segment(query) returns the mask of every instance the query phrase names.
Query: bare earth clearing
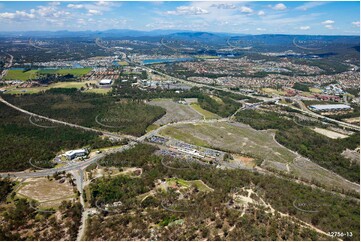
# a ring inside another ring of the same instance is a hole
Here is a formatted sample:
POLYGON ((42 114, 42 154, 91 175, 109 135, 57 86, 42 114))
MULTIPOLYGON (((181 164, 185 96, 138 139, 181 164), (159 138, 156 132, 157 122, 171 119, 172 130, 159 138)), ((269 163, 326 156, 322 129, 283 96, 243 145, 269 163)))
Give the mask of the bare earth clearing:
POLYGON ((65 181, 64 183, 59 183, 58 181, 52 180, 51 181, 46 178, 32 178, 26 180, 21 188, 16 192, 21 196, 22 196, 38 201, 42 207, 54 207, 59 206, 61 202, 65 200, 69 200, 75 198, 74 190, 72 185, 65 181))
POLYGON ((166 114, 161 118, 155 122, 153 123, 159 125, 163 125, 168 123, 181 121, 188 120, 199 120, 204 118, 198 113, 190 107, 188 105, 182 104, 177 103, 169 99, 165 99, 163 100, 153 100, 148 103, 148 104, 162 107, 166 109, 166 114))
POLYGON ((312 129, 312 130, 329 138, 334 139, 342 138, 346 138, 349 136, 339 133, 329 130, 316 127, 317 128, 312 129))
POLYGON ((262 167, 269 168, 284 172, 290 173, 310 181, 313 180, 329 187, 336 187, 348 190, 359 190, 359 185, 352 183, 330 171, 327 170, 279 144, 274 138, 274 132, 270 130, 264 131, 259 131, 252 128, 250 126, 239 123, 219 122, 213 123, 191 124, 175 124, 165 128, 161 131, 161 135, 168 136, 184 141, 191 144, 200 145, 199 140, 202 140, 203 145, 217 149, 231 152, 251 155, 262 160, 262 167))

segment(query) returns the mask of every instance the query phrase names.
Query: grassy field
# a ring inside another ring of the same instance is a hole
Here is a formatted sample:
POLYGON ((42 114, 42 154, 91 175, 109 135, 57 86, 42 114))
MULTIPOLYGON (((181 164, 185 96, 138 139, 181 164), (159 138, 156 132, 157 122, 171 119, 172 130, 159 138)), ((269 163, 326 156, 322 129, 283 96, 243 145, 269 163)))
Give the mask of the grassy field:
POLYGON ((121 61, 117 63, 122 66, 126 66, 130 64, 129 63, 125 61, 121 61))
POLYGON ((195 58, 204 59, 217 59, 220 57, 208 55, 196 55, 195 58))
POLYGON ((273 94, 284 95, 287 93, 284 91, 278 90, 271 88, 262 88, 261 90, 266 93, 269 94, 273 94))
MULTIPOLYGON (((95 81, 87 81, 89 82, 61 82, 53 83, 46 87, 40 87, 20 88, 13 88, 8 91, 7 92, 7 93, 12 94, 28 94, 39 93, 39 92, 48 90, 52 88, 75 88, 80 89, 81 87, 85 87, 85 85, 86 83, 90 83, 94 84, 97 82, 95 81)), ((106 89, 106 91, 107 92, 103 91, 98 92, 94 91, 94 93, 106 93, 110 90, 106 89)), ((98 90, 99 89, 95 89, 93 90, 98 90)))
POLYGON ((8 70, 7 75, 3 78, 6 80, 18 80, 25 81, 29 79, 35 78, 37 75, 38 70, 30 70, 25 72, 22 70, 8 70))
POLYGON ((164 136, 169 136, 173 138, 187 142, 193 144, 200 146, 206 147, 210 147, 209 144, 201 139, 194 136, 185 132, 182 130, 178 129, 178 125, 176 129, 176 127, 168 127, 162 130, 161 130, 160 134, 164 136))
POLYGON ((318 88, 309 88, 310 92, 315 93, 322 93, 322 90, 318 88))
POLYGON ((216 96, 212 95, 209 96, 219 104, 224 104, 223 100, 220 98, 216 96))
POLYGON ((165 115, 160 119, 155 122, 155 124, 160 125, 166 124, 168 123, 186 120, 198 120, 203 118, 203 117, 190 107, 187 105, 177 103, 170 99, 160 99, 156 100, 153 100, 148 103, 151 105, 159 106, 166 109, 166 115, 165 115))
POLYGON ((205 119, 216 119, 220 118, 219 116, 200 107, 200 105, 196 103, 192 103, 190 106, 195 110, 203 115, 205 119))
POLYGON ((67 69, 53 69, 43 70, 39 70, 38 73, 43 74, 57 74, 64 75, 71 74, 77 76, 81 76, 86 74, 92 70, 92 68, 76 68, 74 69, 71 68, 67 69))
POLYGON ((106 94, 108 93, 113 89, 109 88, 96 88, 98 89, 92 88, 94 89, 89 89, 84 92, 94 93, 101 94, 106 94))
POLYGON ((14 88, 10 89, 5 93, 12 94, 31 94, 38 93, 42 91, 47 90, 47 87, 34 87, 30 88, 14 88))
POLYGON ((86 74, 92 70, 92 68, 82 68, 72 69, 68 68, 70 69, 59 69, 39 70, 31 70, 27 71, 19 70, 9 70, 7 74, 4 79, 7 80, 20 80, 24 81, 35 78, 40 74, 57 74, 64 75, 71 74, 77 76, 81 76, 86 74))
POLYGON ((165 180, 168 186, 174 186, 177 184, 185 188, 189 188, 192 186, 196 187, 200 190, 199 191, 207 192, 211 192, 214 190, 208 186, 201 180, 196 180, 188 181, 183 179, 177 178, 170 178, 165 180))
POLYGON ((146 130, 146 132, 150 132, 154 130, 155 130, 161 126, 154 124, 152 124, 148 126, 146 130))

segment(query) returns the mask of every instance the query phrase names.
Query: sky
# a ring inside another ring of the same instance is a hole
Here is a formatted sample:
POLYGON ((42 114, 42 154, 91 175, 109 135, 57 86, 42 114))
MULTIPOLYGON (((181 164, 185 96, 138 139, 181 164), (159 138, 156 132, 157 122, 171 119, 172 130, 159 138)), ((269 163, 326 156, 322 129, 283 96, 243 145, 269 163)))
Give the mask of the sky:
POLYGON ((127 29, 151 31, 157 29, 168 29, 249 34, 299 34, 322 35, 360 35, 360 1, 335 1, 331 2, 301 1, 249 1, 245 2, 227 1, 223 2, 215 1, 165 1, 161 2, 141 1, 112 2, 108 1, 62 1, 58 2, 34 1, 0 1, 0 31, 53 31, 62 30, 77 31, 90 30, 127 29))

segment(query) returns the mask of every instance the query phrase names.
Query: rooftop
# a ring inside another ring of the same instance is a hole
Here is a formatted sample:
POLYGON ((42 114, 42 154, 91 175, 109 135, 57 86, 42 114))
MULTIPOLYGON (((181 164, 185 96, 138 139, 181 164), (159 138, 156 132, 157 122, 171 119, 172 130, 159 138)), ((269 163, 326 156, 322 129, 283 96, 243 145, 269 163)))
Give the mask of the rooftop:
POLYGON ((341 104, 328 104, 324 105, 310 105, 309 107, 316 110, 324 110, 341 109, 351 109, 351 107, 347 105, 341 104))
POLYGON ((77 150, 72 150, 65 152, 66 153, 64 154, 69 156, 70 154, 70 156, 74 154, 81 153, 86 153, 86 150, 84 149, 79 149, 77 150))
POLYGON ((104 79, 99 82, 101 84, 111 84, 112 82, 112 80, 110 79, 104 79))

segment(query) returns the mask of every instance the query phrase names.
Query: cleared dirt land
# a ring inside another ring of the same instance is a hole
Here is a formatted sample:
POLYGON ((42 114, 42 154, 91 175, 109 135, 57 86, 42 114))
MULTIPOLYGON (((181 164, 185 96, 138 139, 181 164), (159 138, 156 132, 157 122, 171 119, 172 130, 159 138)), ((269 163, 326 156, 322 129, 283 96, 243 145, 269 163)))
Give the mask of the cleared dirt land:
POLYGON ((301 178, 304 178, 310 181, 314 180, 324 185, 331 187, 336 187, 348 190, 358 190, 359 186, 344 179, 306 159, 293 152, 276 142, 274 138, 274 131, 260 131, 252 129, 250 126, 239 123, 219 122, 211 123, 187 124, 179 124, 171 125, 161 131, 161 135, 173 137, 192 144, 206 146, 237 153, 247 154, 263 160, 262 166, 284 172, 291 173, 301 178))
POLYGON ((199 145, 199 140, 203 141, 203 146, 207 146, 238 153, 251 154, 262 159, 268 159, 285 163, 292 161, 297 156, 274 141, 272 132, 255 130, 246 125, 240 124, 233 124, 225 122, 216 122, 214 123, 186 124, 173 125, 166 128, 161 131, 161 135, 171 136, 189 143, 199 145))
POLYGON ((338 133, 333 131, 321 128, 320 128, 317 127, 312 130, 327 137, 333 139, 343 138, 347 138, 349 136, 342 134, 338 133))
POLYGON ((189 106, 184 104, 180 104, 169 99, 164 99, 160 100, 153 100, 148 103, 148 104, 162 107, 166 109, 166 114, 161 118, 153 124, 162 125, 174 122, 182 121, 187 120, 198 120, 203 119, 203 116, 202 116, 190 107, 189 106))
POLYGON ((46 178, 34 178, 26 180, 16 194, 35 200, 40 203, 40 207, 55 207, 60 205, 61 201, 75 198, 73 187, 67 182, 61 183, 57 181, 53 180, 51 181, 46 178))
POLYGON ((353 118, 348 118, 342 120, 349 123, 360 123, 360 117, 355 117, 353 118))

